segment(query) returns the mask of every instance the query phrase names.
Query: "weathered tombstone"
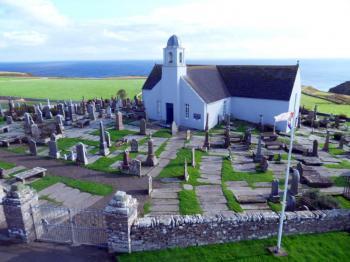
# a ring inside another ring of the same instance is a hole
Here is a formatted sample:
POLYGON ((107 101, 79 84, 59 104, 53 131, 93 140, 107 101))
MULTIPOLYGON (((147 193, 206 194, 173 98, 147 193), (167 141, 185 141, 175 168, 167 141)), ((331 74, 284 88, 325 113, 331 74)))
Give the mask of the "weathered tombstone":
POLYGON ((154 166, 158 164, 158 160, 154 152, 153 139, 149 139, 148 144, 148 151, 147 158, 145 164, 147 166, 154 166))
POLYGON ((272 182, 271 187, 271 192, 269 198, 270 201, 276 203, 280 201, 279 190, 279 181, 278 179, 274 179, 272 182))
POLYGON ((191 131, 188 129, 186 132, 186 141, 190 141, 191 137, 191 131))
POLYGON ((266 172, 268 170, 269 162, 266 157, 262 157, 261 160, 260 164, 260 168, 262 172, 266 172))
POLYGON ((143 117, 140 121, 140 135, 146 135, 146 121, 143 117))
POLYGON ((325 142, 322 150, 326 152, 329 152, 329 145, 330 133, 327 129, 327 132, 325 142))
POLYGON ((205 131, 209 131, 209 113, 207 113, 206 116, 206 120, 205 131))
POLYGON ((297 169, 293 169, 291 185, 290 190, 291 195, 295 196, 298 195, 299 191, 298 189, 299 185, 300 177, 299 171, 297 169))
POLYGON ((86 149, 84 144, 82 143, 78 143, 76 146, 76 152, 77 154, 76 159, 76 163, 79 164, 86 165, 88 164, 88 160, 86 154, 86 149))
POLYGON ((295 196, 293 196, 289 194, 288 193, 287 199, 287 203, 286 207, 287 211, 295 211, 296 205, 296 200, 295 196))
POLYGON ((184 178, 187 183, 189 180, 189 176, 187 163, 187 159, 185 157, 184 168, 184 178))
POLYGON ((192 167, 196 167, 195 151, 195 150, 194 146, 192 149, 192 156, 191 161, 192 159, 191 163, 192 167))
POLYGON ((29 139, 28 143, 29 149, 30 154, 34 156, 37 156, 37 147, 36 143, 33 139, 29 139))
POLYGON ((344 135, 341 135, 339 142, 338 150, 339 149, 343 149, 344 147, 345 141, 346 143, 344 135))
POLYGON ((43 114, 41 110, 39 109, 41 108, 37 108, 36 111, 36 117, 37 123, 43 123, 44 121, 43 114))
POLYGON ((36 141, 40 138, 41 132, 37 124, 32 124, 30 128, 30 131, 32 136, 36 141))
POLYGON ((110 133, 107 131, 105 131, 105 138, 107 145, 107 146, 109 149, 112 145, 110 133))
POLYGON ((12 116, 6 116, 6 124, 8 124, 8 125, 13 123, 13 119, 12 116))
POLYGON ((244 143, 249 146, 251 143, 251 132, 249 129, 245 131, 244 136, 244 143))
POLYGON ((148 176, 148 195, 150 196, 153 190, 153 185, 152 176, 148 176))
POLYGON ((123 120, 123 116, 121 112, 119 110, 116 114, 116 119, 115 126, 116 130, 124 130, 123 120))
POLYGON ((112 110, 110 106, 108 106, 106 110, 106 116, 109 120, 112 116, 112 110))
POLYGON ((100 121, 100 136, 99 151, 101 155, 106 156, 110 153, 107 145, 105 137, 105 133, 103 123, 104 122, 100 121))
POLYGON ((141 176, 141 161, 136 159, 132 159, 134 160, 131 160, 129 166, 129 170, 128 174, 137 176, 141 176))
POLYGON ((139 145, 137 140, 136 139, 132 139, 130 143, 131 148, 131 152, 138 152, 138 149, 139 145))
POLYGON ((312 156, 317 157, 318 157, 318 142, 316 139, 313 141, 312 156))
POLYGON ((131 167, 129 166, 130 160, 129 153, 126 149, 123 154, 123 158, 122 167, 123 170, 127 170, 131 167))
POLYGON ((261 135, 259 135, 258 142, 257 150, 256 153, 254 157, 254 162, 260 162, 262 159, 262 140, 261 142, 262 138, 261 135))
POLYGON ((60 154, 57 144, 57 139, 55 135, 56 134, 52 134, 50 138, 50 141, 48 142, 49 150, 49 157, 51 158, 58 159, 60 158, 60 154))
POLYGON ((175 136, 178 132, 178 128, 175 122, 176 121, 173 121, 171 126, 171 130, 172 136, 175 136))

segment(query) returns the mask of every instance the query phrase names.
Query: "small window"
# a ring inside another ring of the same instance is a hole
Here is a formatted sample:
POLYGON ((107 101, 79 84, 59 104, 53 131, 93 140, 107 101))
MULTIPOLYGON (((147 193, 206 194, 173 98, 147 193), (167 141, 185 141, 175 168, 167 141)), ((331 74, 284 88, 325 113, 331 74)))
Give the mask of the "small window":
POLYGON ((169 52, 168 55, 168 63, 172 63, 173 61, 173 56, 172 52, 169 52))
POLYGON ((225 116, 227 113, 227 102, 225 99, 223 106, 223 115, 225 116))
POLYGON ((183 59, 183 55, 182 52, 180 52, 179 57, 179 63, 182 63, 183 59))
POLYGON ((160 115, 161 113, 161 102, 159 101, 157 101, 157 114, 160 115))
POLYGON ((185 118, 188 119, 189 117, 189 104, 185 104, 185 118))
POLYGON ((195 113, 194 112, 193 117, 195 120, 200 120, 201 118, 201 114, 195 113))

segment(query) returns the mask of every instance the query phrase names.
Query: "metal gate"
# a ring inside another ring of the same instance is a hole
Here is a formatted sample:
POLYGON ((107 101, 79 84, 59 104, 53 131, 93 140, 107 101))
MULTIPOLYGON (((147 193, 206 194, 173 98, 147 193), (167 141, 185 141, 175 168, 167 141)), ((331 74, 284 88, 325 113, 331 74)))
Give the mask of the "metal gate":
POLYGON ((55 242, 71 244, 81 244, 105 247, 107 246, 107 237, 105 217, 102 211, 98 210, 81 210, 62 207, 56 207, 43 205, 37 206, 31 208, 37 241, 55 242))

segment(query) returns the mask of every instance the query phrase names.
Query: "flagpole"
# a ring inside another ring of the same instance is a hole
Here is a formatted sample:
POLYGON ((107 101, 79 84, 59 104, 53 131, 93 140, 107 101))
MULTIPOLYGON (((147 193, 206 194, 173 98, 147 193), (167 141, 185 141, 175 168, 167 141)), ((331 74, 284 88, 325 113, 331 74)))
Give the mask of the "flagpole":
POLYGON ((291 136, 289 147, 288 158, 286 173, 284 186, 284 190, 282 204, 282 210, 279 223, 278 239, 277 246, 277 253, 279 253, 281 248, 282 235, 283 231, 283 224, 285 215, 286 201, 288 188, 288 184, 290 169, 291 156, 292 152, 293 142, 294 136, 295 116, 295 110, 297 98, 297 92, 295 95, 294 108, 294 110, 292 119, 291 136))

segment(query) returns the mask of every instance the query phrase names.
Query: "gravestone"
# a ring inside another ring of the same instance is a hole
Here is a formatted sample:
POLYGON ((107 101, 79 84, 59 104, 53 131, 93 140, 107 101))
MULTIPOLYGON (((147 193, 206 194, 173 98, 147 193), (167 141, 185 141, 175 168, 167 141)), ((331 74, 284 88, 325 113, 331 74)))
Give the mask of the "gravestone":
POLYGON ((186 141, 190 141, 191 137, 191 132, 192 131, 188 130, 186 132, 186 141))
POLYGON ((138 149, 139 145, 137 140, 136 139, 132 139, 130 143, 131 148, 131 152, 133 152, 137 153, 138 151, 138 149))
POLYGON ((8 125, 13 123, 13 119, 12 116, 6 116, 6 124, 8 124, 8 125))
POLYGON ((158 160, 154 152, 154 150, 153 139, 149 139, 148 144, 148 151, 147 158, 145 162, 145 165, 148 166, 154 166, 158 164, 158 160))
POLYGON ((119 110, 116 114, 116 118, 115 127, 116 130, 124 130, 123 120, 123 116, 121 112, 119 110))
POLYGON ((191 153, 192 151, 192 156, 191 161, 192 159, 191 163, 192 167, 194 167, 195 169, 196 165, 195 153, 195 149, 193 146, 191 153))
POLYGON ((88 163, 88 161, 86 153, 86 149, 84 144, 80 142, 76 146, 76 163, 78 164, 87 165, 88 163))
POLYGON ((107 145, 105 137, 105 133, 103 123, 104 122, 100 121, 100 134, 99 147, 99 151, 102 156, 106 156, 110 153, 107 145))
POLYGON ((288 193, 287 199, 286 210, 289 211, 293 211, 291 212, 295 211, 296 207, 296 200, 295 196, 293 196, 289 194, 288 193))
POLYGON ((49 157, 51 158, 58 159, 60 158, 60 154, 57 144, 57 139, 55 134, 52 134, 50 138, 50 141, 48 142, 49 150, 49 157))
POLYGON ((33 138, 37 141, 40 139, 41 132, 37 124, 32 124, 30 128, 30 131, 33 138))
POLYGON ((107 131, 105 131, 105 138, 107 145, 107 146, 109 149, 112 145, 110 133, 107 131))
POLYGON ((272 182, 271 187, 271 192, 269 198, 270 201, 276 203, 280 202, 279 189, 279 181, 278 179, 274 179, 272 182))
POLYGON ((148 176, 148 194, 150 197, 153 190, 153 185, 152 176, 148 176))
POLYGON ((122 167, 123 170, 129 170, 130 166, 129 165, 130 160, 129 153, 126 149, 123 154, 123 158, 122 167))
POLYGON ((338 150, 339 149, 343 149, 344 147, 345 141, 346 143, 344 135, 341 135, 339 142, 338 150))
POLYGON ((262 172, 266 172, 268 170, 269 162, 266 157, 262 157, 261 160, 260 164, 260 168, 262 172))
POLYGON ((44 121, 43 114, 41 110, 39 109, 41 108, 36 108, 36 117, 37 123, 43 123, 44 121))
POLYGON ((329 145, 330 133, 327 129, 327 132, 325 142, 322 150, 326 152, 329 152, 329 145))
POLYGON ((184 168, 184 178, 187 183, 189 180, 189 176, 187 163, 187 159, 185 157, 184 168))
POLYGON ((317 157, 318 157, 318 141, 315 139, 313 142, 312 156, 317 157))
POLYGON ((37 156, 37 147, 36 143, 33 139, 29 139, 28 143, 29 149, 30 154, 34 156, 37 156))
POLYGON ((129 170, 128 174, 141 177, 141 161, 136 159, 132 159, 134 160, 131 160, 129 166, 129 170))
POLYGON ((298 195, 299 192, 298 187, 299 189, 300 176, 299 171, 297 169, 293 169, 291 185, 290 190, 290 194, 294 196, 298 195))
POLYGON ((146 121, 143 117, 140 121, 140 135, 146 135, 146 121))
POLYGON ((249 146, 250 144, 251 146, 251 132, 250 130, 246 130, 244 134, 244 143, 249 146))
POLYGON ((67 155, 67 159, 68 161, 72 161, 72 162, 76 161, 76 155, 73 150, 70 150, 69 154, 67 155))
POLYGON ((205 138, 203 146, 205 150, 206 148, 206 150, 210 149, 210 145, 209 132, 207 129, 205 132, 205 138))
POLYGON ((258 143, 256 153, 254 157, 254 162, 260 162, 262 159, 262 138, 260 134, 258 138, 258 143))
POLYGON ((178 132, 178 128, 175 122, 176 121, 173 121, 171 126, 171 130, 172 136, 175 136, 178 132))
POLYGON ((112 116, 112 110, 110 106, 108 106, 106 110, 106 116, 109 120, 112 116))

